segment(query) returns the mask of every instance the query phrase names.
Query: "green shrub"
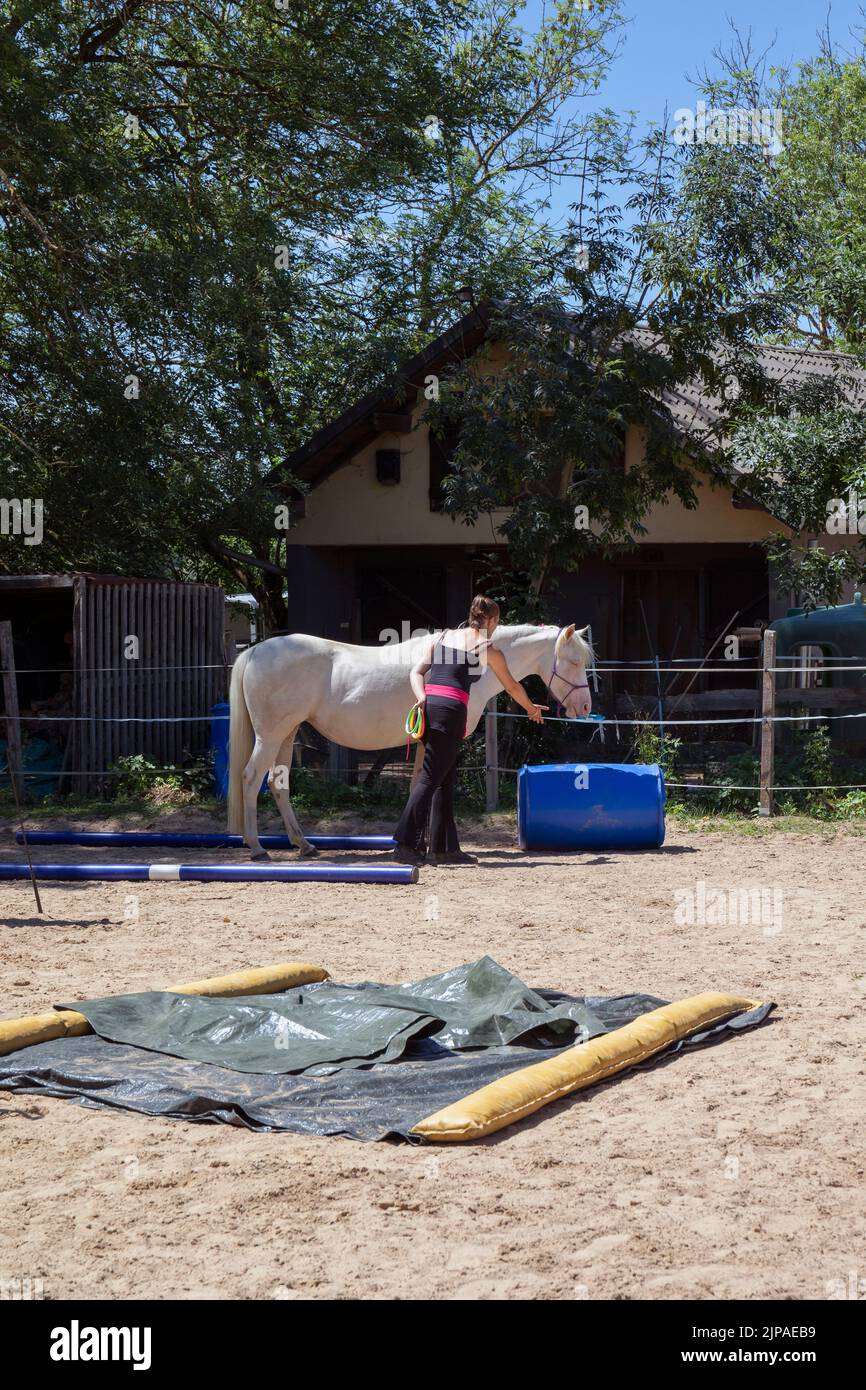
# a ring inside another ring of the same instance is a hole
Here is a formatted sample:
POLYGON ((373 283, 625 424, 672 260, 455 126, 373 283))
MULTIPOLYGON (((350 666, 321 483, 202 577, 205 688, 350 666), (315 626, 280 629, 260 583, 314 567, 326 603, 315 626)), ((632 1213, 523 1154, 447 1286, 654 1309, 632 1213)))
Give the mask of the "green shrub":
MULTIPOLYGON (((114 783, 114 795, 117 800, 127 801, 149 798, 158 782, 165 779, 157 776, 159 766, 142 753, 118 758, 109 768, 110 772, 119 774, 114 783)), ((169 781, 169 785, 180 785, 179 781, 169 781)))

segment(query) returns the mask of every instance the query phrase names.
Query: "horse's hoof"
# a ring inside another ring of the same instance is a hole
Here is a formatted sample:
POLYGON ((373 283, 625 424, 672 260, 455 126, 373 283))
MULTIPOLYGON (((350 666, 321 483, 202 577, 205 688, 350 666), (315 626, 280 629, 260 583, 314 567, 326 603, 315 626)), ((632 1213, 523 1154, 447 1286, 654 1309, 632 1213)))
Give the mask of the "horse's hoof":
POLYGON ((298 853, 298 858, 302 859, 305 858, 317 857, 319 853, 317 846, 306 843, 300 847, 298 853))
POLYGON ((271 855, 264 849, 250 854, 250 859, 254 862, 267 861, 271 861, 271 855))

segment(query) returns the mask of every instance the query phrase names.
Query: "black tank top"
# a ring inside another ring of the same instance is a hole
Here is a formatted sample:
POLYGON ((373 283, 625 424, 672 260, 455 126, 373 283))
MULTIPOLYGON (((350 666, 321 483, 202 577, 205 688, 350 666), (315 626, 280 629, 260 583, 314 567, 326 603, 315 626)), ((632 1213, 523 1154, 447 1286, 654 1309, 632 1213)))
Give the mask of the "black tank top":
POLYGON ((470 651, 445 644, 440 637, 434 647, 431 666, 425 677, 426 684, 450 685, 458 688, 467 694, 471 691, 473 682, 483 674, 484 666, 481 659, 481 648, 470 651))

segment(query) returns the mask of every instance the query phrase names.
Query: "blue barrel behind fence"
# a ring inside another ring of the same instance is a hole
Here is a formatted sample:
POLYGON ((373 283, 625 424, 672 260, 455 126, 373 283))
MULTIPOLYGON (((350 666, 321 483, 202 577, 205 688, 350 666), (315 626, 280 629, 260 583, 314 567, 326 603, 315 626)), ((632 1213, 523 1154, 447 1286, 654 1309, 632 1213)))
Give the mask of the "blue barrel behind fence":
MULTIPOLYGON (((213 758, 213 773, 216 799, 226 800, 228 793, 229 765, 229 738, 230 706, 228 702, 217 702, 211 708, 210 748, 213 758)), ((266 773, 261 786, 260 794, 266 793, 268 778, 266 773)))
POLYGON ((213 757, 213 771, 216 797, 223 800, 227 798, 229 762, 229 721, 230 707, 228 702, 218 702, 211 707, 211 719, 210 746, 213 757))
POLYGON ((557 764, 521 767, 518 777, 518 832, 521 849, 582 850, 657 848, 663 843, 665 831, 665 789, 662 771, 658 765, 614 764, 557 764))

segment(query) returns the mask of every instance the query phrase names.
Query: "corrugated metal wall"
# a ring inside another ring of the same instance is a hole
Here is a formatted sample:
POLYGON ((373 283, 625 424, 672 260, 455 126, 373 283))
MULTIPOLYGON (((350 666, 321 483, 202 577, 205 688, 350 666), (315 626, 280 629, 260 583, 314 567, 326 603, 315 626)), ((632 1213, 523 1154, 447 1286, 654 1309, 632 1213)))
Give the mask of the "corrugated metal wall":
POLYGON ((224 625, 224 595, 219 586, 136 581, 113 583, 82 577, 78 582, 75 599, 76 713, 84 718, 73 726, 75 752, 70 764, 95 775, 76 779, 76 787, 90 794, 106 782, 97 775, 121 756, 142 753, 160 766, 180 763, 186 752, 204 757, 208 746, 209 724, 196 717, 206 715, 215 701, 225 698, 226 682, 223 645, 224 625), (127 656, 130 637, 138 640, 138 658, 127 656), (149 722, 113 722, 134 717, 149 722))

